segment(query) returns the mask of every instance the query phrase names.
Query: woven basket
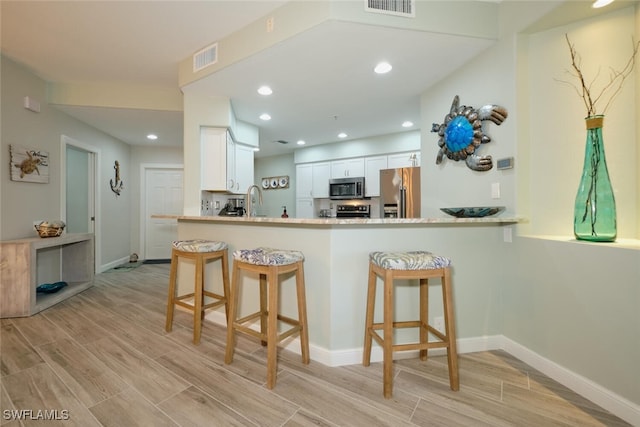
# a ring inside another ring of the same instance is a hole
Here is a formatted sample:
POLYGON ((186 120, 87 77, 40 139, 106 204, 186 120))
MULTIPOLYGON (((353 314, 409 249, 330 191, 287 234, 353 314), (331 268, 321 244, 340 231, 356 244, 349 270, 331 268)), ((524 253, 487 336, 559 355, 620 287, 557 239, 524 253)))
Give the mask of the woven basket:
POLYGON ((61 235, 65 226, 57 226, 59 227, 44 225, 36 225, 34 226, 38 233, 41 238, 52 237, 57 237, 61 235))

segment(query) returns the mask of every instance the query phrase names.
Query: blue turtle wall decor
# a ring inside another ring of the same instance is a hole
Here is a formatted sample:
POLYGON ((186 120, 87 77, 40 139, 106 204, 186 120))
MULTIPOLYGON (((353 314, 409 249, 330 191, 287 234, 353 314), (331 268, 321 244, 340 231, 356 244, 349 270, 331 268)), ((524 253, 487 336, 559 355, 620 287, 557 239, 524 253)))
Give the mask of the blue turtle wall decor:
POLYGON ((497 105, 485 105, 478 109, 469 106, 459 105, 459 98, 457 94, 453 100, 450 111, 444 118, 444 122, 440 124, 434 123, 431 131, 437 133, 440 137, 438 143, 440 147, 436 160, 436 164, 440 164, 445 156, 453 161, 464 160, 470 169, 478 171, 487 171, 493 168, 493 162, 490 155, 480 156, 475 153, 479 145, 489 143, 492 139, 482 131, 482 122, 488 120, 499 125, 506 119, 508 114, 506 109, 497 105))

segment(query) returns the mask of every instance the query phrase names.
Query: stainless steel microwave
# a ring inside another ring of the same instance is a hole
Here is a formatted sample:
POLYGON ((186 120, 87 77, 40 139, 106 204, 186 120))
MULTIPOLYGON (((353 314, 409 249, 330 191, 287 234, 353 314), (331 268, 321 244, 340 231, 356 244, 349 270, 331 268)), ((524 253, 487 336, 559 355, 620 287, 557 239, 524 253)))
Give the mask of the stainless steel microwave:
POLYGON ((333 200, 364 199, 365 191, 365 177, 349 177, 347 178, 329 179, 329 198, 333 200))

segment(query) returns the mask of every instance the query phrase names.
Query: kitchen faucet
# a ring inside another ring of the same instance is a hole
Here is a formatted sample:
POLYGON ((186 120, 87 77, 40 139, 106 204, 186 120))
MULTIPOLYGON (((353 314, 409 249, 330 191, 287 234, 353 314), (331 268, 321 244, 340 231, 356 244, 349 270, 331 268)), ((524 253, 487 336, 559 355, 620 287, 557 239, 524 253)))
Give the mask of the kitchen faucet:
POLYGON ((259 204, 261 207, 263 203, 262 194, 260 187, 254 184, 248 188, 246 196, 246 211, 248 217, 257 216, 253 206, 252 192, 255 188, 258 192, 259 200, 259 204))

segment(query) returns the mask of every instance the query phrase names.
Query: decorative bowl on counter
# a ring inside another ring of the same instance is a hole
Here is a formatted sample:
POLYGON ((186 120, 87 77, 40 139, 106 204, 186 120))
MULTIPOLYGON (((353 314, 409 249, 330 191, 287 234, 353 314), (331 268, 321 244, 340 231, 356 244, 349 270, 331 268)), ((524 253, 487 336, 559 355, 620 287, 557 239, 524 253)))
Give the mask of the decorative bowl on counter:
POLYGON ((502 206, 498 206, 496 207, 461 207, 441 208, 441 212, 442 211, 452 216, 460 218, 476 218, 494 215, 504 210, 506 208, 502 206))

